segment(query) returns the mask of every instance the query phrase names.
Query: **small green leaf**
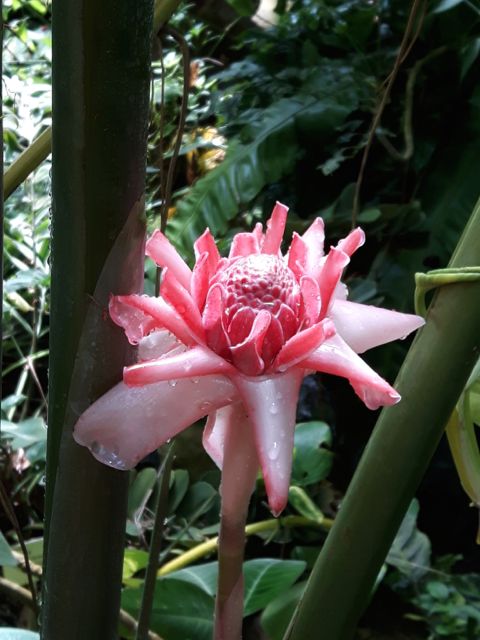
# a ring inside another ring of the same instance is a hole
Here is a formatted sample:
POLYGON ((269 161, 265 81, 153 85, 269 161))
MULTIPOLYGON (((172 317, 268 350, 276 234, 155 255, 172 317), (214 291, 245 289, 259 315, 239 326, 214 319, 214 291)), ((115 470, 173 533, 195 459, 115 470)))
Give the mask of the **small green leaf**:
POLYGON ((423 576, 430 566, 430 559, 431 547, 430 542, 427 536, 416 528, 416 524, 419 508, 418 500, 414 499, 411 504, 397 533, 386 559, 387 563, 394 566, 407 576, 410 580, 416 581, 423 576))
POLYGON ((128 505, 127 510, 128 518, 135 522, 139 516, 143 511, 155 485, 157 478, 157 473, 155 469, 149 467, 143 469, 136 473, 134 478, 130 485, 128 493, 128 505))
POLYGON ((318 421, 313 421, 298 424, 295 431, 294 450, 294 455, 292 471, 292 484, 300 486, 306 486, 318 482, 327 476, 331 468, 333 460, 333 456, 332 452, 325 448, 331 446, 331 434, 329 426, 326 423, 318 421))
POLYGON ((8 543, 2 532, 0 530, 0 566, 16 566, 18 563, 12 552, 8 543))
POLYGON ((372 208, 364 210, 360 213, 357 218, 358 222, 366 224, 366 223, 370 223, 374 222, 380 218, 382 214, 380 209, 376 208, 372 208))
POLYGON ((132 548, 127 548, 124 553, 123 566, 122 581, 128 580, 138 572, 147 566, 149 554, 144 550, 132 548))
POLYGON ((318 508, 305 491, 301 487, 295 486, 290 486, 289 491, 288 498, 291 505, 300 515, 318 522, 322 522, 324 518, 323 513, 318 508))
POLYGON ((168 510, 168 514, 174 513, 185 496, 188 489, 189 481, 189 473, 184 469, 176 469, 171 474, 171 485, 169 493, 168 510))

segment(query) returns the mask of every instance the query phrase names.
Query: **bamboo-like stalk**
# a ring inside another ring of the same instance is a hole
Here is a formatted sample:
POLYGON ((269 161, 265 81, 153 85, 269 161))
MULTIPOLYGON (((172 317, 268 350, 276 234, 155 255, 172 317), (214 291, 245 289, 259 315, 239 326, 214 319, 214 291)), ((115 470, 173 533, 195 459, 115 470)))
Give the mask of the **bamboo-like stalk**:
POLYGON ((3 198, 7 199, 12 192, 47 158, 51 152, 52 132, 51 127, 47 127, 18 157, 7 169, 3 176, 3 198))
MULTIPOLYGON (((369 599, 374 582, 409 503, 427 467, 457 400, 478 357, 480 348, 480 282, 453 284, 441 287, 435 295, 427 316, 427 323, 414 341, 395 384, 402 396, 400 403, 383 411, 350 486, 341 509, 313 571, 307 589, 285 638, 296 640, 312 637, 316 629, 323 640, 345 640, 351 638, 358 620, 369 599)), ((480 201, 476 207, 450 263, 455 268, 480 264, 480 201)))
POLYGON ((143 203, 149 97, 150 60, 153 0, 103 0, 53 0, 53 36, 52 295, 46 506, 46 530, 42 633, 44 640, 109 640, 117 637, 128 475, 98 464, 86 450, 75 444, 70 433, 77 417, 90 403, 119 380, 129 352, 123 334, 108 319, 107 310, 109 294, 139 291, 143 283, 144 224, 143 203))

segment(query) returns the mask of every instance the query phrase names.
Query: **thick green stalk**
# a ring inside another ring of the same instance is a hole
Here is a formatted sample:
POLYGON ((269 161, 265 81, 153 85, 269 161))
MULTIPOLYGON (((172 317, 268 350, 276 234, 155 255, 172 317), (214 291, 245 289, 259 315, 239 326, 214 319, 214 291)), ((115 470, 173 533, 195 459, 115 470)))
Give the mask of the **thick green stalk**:
POLYGON ((110 292, 123 293, 141 290, 143 279, 144 218, 143 206, 150 75, 150 48, 153 11, 153 0, 53 0, 53 36, 52 297, 51 308, 51 342, 46 503, 46 548, 42 630, 44 640, 109 640, 117 637, 128 476, 97 463, 85 449, 75 444, 70 433, 77 418, 90 403, 119 380, 129 352, 123 334, 108 319, 107 309, 110 292))
MULTIPOLYGON (((480 346, 480 282, 446 285, 438 290, 429 309, 426 326, 421 330, 408 354, 395 385, 403 397, 400 403, 383 411, 349 488, 342 507, 316 564, 303 599, 285 637, 291 640, 303 640, 312 636, 315 630, 323 640, 345 640, 351 638, 358 620, 369 599, 375 580, 408 505, 422 477, 469 375, 478 357, 480 346), (364 518, 368 509, 372 517, 364 518)), ((480 205, 479 201, 451 260, 450 267, 474 266, 480 264, 480 205)))

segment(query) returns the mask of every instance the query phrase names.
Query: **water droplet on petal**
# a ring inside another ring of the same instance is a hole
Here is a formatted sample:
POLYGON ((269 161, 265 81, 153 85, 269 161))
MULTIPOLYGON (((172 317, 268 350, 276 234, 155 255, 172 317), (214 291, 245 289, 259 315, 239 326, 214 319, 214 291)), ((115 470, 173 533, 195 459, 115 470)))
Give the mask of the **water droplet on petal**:
POLYGON ((211 410, 212 406, 213 406, 211 402, 207 401, 201 402, 199 406, 200 410, 207 412, 211 410))
POLYGON ((90 450, 97 460, 114 468, 120 470, 127 470, 127 465, 124 460, 119 457, 118 450, 116 447, 112 450, 111 450, 97 442, 98 441, 93 441, 90 446, 90 450))
POLYGON ((169 380, 168 383, 169 386, 173 388, 174 387, 177 385, 177 380, 169 380))
POLYGON ((274 415, 278 414, 279 410, 277 403, 273 402, 272 401, 270 408, 270 412, 273 416, 274 415))
POLYGON ((279 400, 283 398, 283 396, 281 392, 277 392, 276 394, 276 398, 279 400))
POLYGON ((274 442, 272 447, 268 452, 268 457, 271 461, 275 461, 278 458, 279 454, 279 447, 278 442, 274 442))
POLYGON ((199 380, 199 378, 191 378, 190 381, 194 384, 198 384, 199 380))

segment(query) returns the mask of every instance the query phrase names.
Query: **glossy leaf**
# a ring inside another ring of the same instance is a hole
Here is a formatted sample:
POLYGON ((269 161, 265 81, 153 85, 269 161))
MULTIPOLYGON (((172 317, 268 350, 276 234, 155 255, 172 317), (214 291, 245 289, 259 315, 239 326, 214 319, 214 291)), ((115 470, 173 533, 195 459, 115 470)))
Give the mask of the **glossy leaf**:
POLYGON ((0 530, 0 566, 14 566, 18 564, 18 563, 14 556, 6 539, 0 530))
MULTIPOLYGON (((201 588, 194 584, 172 578, 157 580, 151 617, 151 629, 169 640, 211 640, 213 629, 214 599, 201 588)), ((122 593, 122 607, 134 617, 138 616, 143 590, 127 588, 122 593)))
POLYGON ((295 432, 294 456, 291 483, 295 485, 306 486, 313 484, 325 478, 330 471, 333 460, 333 453, 327 449, 331 444, 331 434, 329 426, 326 423, 318 421, 298 423, 295 432))

